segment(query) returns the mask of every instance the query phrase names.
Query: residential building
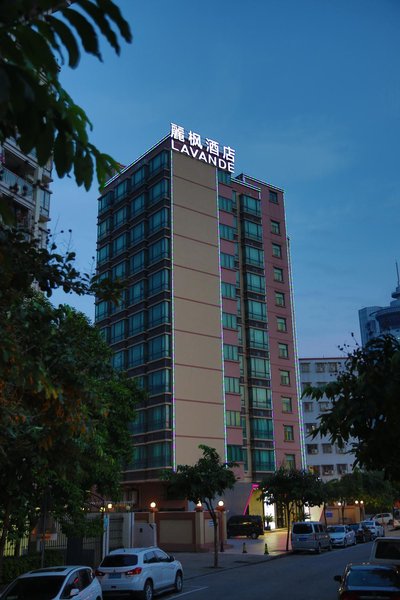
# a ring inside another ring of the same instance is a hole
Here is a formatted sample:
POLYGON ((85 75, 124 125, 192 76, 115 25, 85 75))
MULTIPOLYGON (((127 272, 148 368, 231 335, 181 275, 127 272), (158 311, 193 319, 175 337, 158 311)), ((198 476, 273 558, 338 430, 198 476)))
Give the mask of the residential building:
MULTIPOLYGON (((124 294, 119 307, 104 301, 96 301, 96 322, 112 349, 114 366, 126 370, 148 392, 148 399, 138 408, 137 419, 132 425, 132 459, 123 474, 127 498, 142 507, 162 493, 159 483, 160 470, 196 462, 200 455, 199 443, 216 448, 222 458, 239 464, 237 475, 245 490, 252 490, 263 477, 281 465, 301 467, 302 461, 291 284, 283 190, 244 174, 233 176, 235 150, 172 124, 171 133, 109 181, 99 201, 97 266, 100 276, 124 281, 124 294)), ((244 490, 239 502, 249 500, 244 490)))
POLYGON ((393 299, 387 307, 376 306, 366 307, 359 310, 359 317, 362 345, 364 345, 370 340, 385 334, 390 334, 400 340, 400 283, 398 269, 396 263, 397 273, 397 286, 395 290, 391 295, 393 299))
MULTIPOLYGON (((302 397, 303 426, 306 461, 307 468, 326 481, 339 478, 343 475, 351 472, 355 458, 350 451, 350 444, 341 449, 337 444, 332 444, 329 436, 313 435, 320 422, 320 416, 331 409, 331 403, 324 394, 321 400, 317 401, 308 396, 302 397)), ((300 358, 300 373, 302 392, 309 386, 318 387, 323 387, 328 383, 336 380, 337 376, 344 368, 345 358, 341 357, 332 358, 300 358)))

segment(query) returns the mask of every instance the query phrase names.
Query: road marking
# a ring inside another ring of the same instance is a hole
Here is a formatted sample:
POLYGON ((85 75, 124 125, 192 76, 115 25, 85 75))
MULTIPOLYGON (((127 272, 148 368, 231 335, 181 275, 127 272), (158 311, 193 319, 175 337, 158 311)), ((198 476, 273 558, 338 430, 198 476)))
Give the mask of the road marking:
POLYGON ((189 591, 182 592, 178 594, 171 596, 169 596, 169 599, 171 600, 174 598, 182 598, 183 596, 198 592, 203 590, 208 589, 208 586, 204 586, 202 587, 193 587, 193 589, 189 591))

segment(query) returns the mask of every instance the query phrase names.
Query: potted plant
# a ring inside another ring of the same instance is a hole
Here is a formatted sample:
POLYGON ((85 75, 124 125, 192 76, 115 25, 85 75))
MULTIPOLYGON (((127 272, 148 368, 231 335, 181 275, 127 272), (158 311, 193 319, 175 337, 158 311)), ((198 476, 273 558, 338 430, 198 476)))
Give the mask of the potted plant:
POLYGON ((270 530, 271 528, 270 523, 274 521, 274 517, 271 515, 265 515, 264 519, 265 523, 265 530, 270 530))

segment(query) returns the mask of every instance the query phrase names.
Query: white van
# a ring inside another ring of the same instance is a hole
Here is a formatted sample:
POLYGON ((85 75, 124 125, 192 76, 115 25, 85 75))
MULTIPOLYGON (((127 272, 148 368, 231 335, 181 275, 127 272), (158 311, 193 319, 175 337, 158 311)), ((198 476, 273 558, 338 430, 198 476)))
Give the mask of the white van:
POLYGON ((381 538, 379 537, 374 540, 371 551, 370 558, 370 562, 387 564, 400 565, 400 537, 389 537, 381 538))
POLYGON ((292 524, 291 535, 291 543, 293 552, 300 550, 312 550, 318 553, 323 549, 332 550, 331 540, 324 524, 319 522, 307 521, 302 522, 295 522, 292 524))

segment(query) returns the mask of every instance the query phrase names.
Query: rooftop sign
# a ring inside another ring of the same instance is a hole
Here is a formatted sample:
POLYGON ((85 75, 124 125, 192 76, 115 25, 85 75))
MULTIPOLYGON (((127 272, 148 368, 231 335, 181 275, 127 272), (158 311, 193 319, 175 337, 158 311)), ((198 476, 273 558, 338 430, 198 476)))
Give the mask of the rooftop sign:
POLYGON ((228 146, 221 146, 218 141, 206 138, 203 144, 200 134, 190 131, 185 135, 184 128, 171 122, 171 148, 175 151, 179 152, 188 156, 234 174, 235 150, 228 146))

